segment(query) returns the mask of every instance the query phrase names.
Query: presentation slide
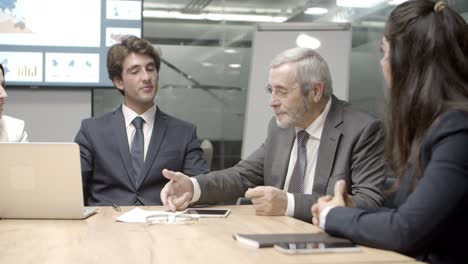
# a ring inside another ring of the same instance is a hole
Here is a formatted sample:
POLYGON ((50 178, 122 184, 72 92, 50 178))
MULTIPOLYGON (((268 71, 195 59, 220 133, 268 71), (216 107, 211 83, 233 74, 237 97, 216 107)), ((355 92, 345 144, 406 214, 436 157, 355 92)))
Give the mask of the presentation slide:
POLYGON ((117 43, 120 43, 123 37, 127 35, 131 35, 140 36, 141 34, 141 29, 137 28, 113 28, 110 27, 106 28, 106 46, 109 47, 117 43))
POLYGON ((5 74, 11 82, 19 81, 42 82, 43 64, 43 54, 39 52, 0 52, 0 63, 4 66, 5 74))
MULTIPOLYGON (((92 0, 43 0, 39 1, 35 0, 17 0, 14 9, 0 9, 0 34, 1 44, 6 45, 16 45, 57 46, 86 47, 100 47, 100 26, 95 26, 101 24, 101 5, 100 1, 92 0)), ((13 2, 11 1, 0 1, 0 3, 5 2, 13 2)))
POLYGON ((46 82, 80 82, 95 83, 99 81, 99 54, 71 53, 46 53, 45 59, 46 61, 46 74, 45 78, 46 82))
POLYGON ((107 76, 106 61, 107 51, 110 46, 120 42, 125 35, 141 36, 142 18, 142 0, 39 0, 0 0, 0 60, 6 71, 5 79, 9 87, 112 87, 114 86, 107 76))
POLYGON ((108 1, 107 3, 106 18, 109 19, 132 20, 141 20, 142 6, 141 1, 117 1, 108 1))

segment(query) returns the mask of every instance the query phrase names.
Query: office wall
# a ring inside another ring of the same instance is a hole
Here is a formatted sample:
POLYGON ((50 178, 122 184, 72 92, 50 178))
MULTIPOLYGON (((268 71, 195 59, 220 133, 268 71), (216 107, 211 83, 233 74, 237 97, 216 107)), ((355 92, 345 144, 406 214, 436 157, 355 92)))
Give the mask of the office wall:
POLYGON ((91 116, 91 89, 72 89, 68 88, 56 89, 46 89, 40 88, 36 89, 20 88, 7 88, 8 96, 4 110, 4 114, 19 118, 25 120, 26 124, 26 128, 31 142, 72 142, 79 128, 82 119, 91 116))

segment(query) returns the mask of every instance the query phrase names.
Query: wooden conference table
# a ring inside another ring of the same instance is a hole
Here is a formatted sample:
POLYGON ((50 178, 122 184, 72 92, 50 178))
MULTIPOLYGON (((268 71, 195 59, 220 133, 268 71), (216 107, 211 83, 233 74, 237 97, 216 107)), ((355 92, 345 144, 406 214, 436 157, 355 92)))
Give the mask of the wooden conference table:
MULTIPOLYGON (((107 263, 111 264, 126 263, 231 263, 362 263, 416 263, 413 259, 393 252, 363 247, 361 252, 290 255, 282 254, 271 248, 258 249, 239 243, 232 238, 233 233, 290 233, 317 232, 318 228, 310 224, 285 216, 272 217, 256 216, 252 205, 243 206, 223 206, 223 208, 231 208, 233 212, 226 218, 204 218, 191 225, 175 225, 132 223, 117 222, 115 218, 133 207, 123 207, 121 212, 117 212, 111 207, 101 207, 98 213, 84 220, 26 220, 4 219, 0 220, 0 263, 46 263, 50 264, 61 263, 107 263)), ((146 210, 163 210, 163 207, 141 207, 146 210)))

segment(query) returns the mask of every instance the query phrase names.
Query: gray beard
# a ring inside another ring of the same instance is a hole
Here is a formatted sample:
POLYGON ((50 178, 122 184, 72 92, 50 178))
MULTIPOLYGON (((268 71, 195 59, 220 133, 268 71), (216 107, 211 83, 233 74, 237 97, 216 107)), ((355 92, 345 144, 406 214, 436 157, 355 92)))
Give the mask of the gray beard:
POLYGON ((309 111, 310 108, 305 97, 304 97, 299 108, 297 112, 292 116, 289 113, 287 116, 287 120, 284 121, 286 122, 281 123, 278 117, 275 117, 277 125, 281 128, 288 128, 294 126, 298 126, 298 124, 304 123, 304 114, 309 111))

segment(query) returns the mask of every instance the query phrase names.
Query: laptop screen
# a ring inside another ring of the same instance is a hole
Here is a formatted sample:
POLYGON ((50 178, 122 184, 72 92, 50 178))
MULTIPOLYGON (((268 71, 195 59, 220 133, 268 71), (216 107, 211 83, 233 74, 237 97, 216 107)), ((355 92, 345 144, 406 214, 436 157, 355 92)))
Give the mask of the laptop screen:
POLYGON ((0 157, 0 218, 28 218, 77 219, 83 218, 84 209, 79 146, 74 143, 0 143, 0 153, 6 153, 0 157))

